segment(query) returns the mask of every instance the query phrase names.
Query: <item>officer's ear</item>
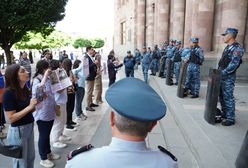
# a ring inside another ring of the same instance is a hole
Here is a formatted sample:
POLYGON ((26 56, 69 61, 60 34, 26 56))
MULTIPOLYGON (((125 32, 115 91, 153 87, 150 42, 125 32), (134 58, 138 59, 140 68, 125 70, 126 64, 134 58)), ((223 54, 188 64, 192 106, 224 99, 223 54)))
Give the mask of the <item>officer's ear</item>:
POLYGON ((157 125, 157 121, 153 121, 151 124, 151 126, 149 132, 151 132, 153 128, 157 125))
POLYGON ((113 111, 111 111, 110 114, 110 126, 113 127, 115 125, 114 120, 115 115, 113 111))

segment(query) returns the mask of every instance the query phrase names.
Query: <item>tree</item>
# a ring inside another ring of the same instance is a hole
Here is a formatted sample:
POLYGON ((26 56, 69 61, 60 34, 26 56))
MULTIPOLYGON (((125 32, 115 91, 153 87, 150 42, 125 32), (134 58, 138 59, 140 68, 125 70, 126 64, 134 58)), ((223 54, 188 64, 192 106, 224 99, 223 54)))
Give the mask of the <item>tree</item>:
POLYGON ((91 45, 91 41, 87 39, 81 38, 79 38, 75 40, 73 44, 73 47, 77 49, 80 48, 86 47, 90 45, 91 45))
POLYGON ((95 48, 100 48, 104 46, 104 40, 100 39, 101 38, 97 38, 92 40, 91 41, 92 47, 95 48))
POLYGON ((33 49, 42 50, 46 48, 58 48, 69 45, 71 42, 71 38, 62 32, 60 31, 53 31, 49 36, 45 36, 40 33, 37 33, 29 32, 18 42, 13 46, 18 49, 33 49))
POLYGON ((53 29, 56 23, 64 18, 65 6, 68 0, 0 0, 0 46, 4 49, 7 59, 7 65, 11 64, 10 51, 11 47, 17 42, 21 40, 24 35, 29 31, 40 32, 44 34, 50 34, 52 30, 46 29, 49 27, 53 29))
POLYGON ((91 40, 83 38, 79 38, 75 40, 73 44, 74 48, 81 48, 86 47, 90 45, 94 48, 100 48, 104 46, 104 40, 103 40, 99 38, 93 39, 91 40))

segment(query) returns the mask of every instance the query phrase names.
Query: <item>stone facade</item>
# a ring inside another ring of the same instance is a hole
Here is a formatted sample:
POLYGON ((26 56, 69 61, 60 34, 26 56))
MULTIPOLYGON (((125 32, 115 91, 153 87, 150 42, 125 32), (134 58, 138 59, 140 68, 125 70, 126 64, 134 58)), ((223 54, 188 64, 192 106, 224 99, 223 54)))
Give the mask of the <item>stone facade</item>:
POLYGON ((141 49, 145 45, 152 47, 155 44, 161 45, 162 44, 170 39, 177 39, 183 42, 184 46, 188 46, 190 42, 189 40, 191 36, 200 37, 200 44, 203 48, 206 56, 213 57, 211 56, 217 57, 216 54, 207 54, 214 52, 218 53, 222 51, 225 45, 220 34, 224 32, 227 27, 234 27, 240 30, 237 39, 245 48, 248 52, 248 0, 115 0, 115 21, 114 44, 114 48, 117 55, 124 56, 127 50, 134 51, 135 48, 141 49), (126 23, 126 44, 121 44, 122 33, 120 29, 122 21, 126 23))

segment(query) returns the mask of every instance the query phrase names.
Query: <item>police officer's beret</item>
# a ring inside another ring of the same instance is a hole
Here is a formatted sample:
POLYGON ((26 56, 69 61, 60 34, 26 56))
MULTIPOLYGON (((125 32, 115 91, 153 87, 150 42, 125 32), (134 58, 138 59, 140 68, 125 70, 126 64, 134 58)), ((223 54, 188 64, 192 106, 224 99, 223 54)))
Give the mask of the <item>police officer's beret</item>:
POLYGON ((190 39, 193 43, 198 43, 199 42, 199 38, 193 37, 190 39))
POLYGON ((153 88, 141 80, 136 78, 125 78, 113 84, 106 92, 105 97, 108 103, 113 109, 116 112, 123 116, 132 120, 141 121, 155 121, 160 119, 165 116, 166 110, 166 106, 160 96, 155 92, 153 88))
POLYGON ((227 28, 225 32, 226 33, 224 33, 220 35, 225 36, 227 34, 233 34, 235 37, 238 33, 238 29, 234 28, 227 28))
POLYGON ((180 40, 176 40, 176 45, 181 45, 181 41, 180 40))

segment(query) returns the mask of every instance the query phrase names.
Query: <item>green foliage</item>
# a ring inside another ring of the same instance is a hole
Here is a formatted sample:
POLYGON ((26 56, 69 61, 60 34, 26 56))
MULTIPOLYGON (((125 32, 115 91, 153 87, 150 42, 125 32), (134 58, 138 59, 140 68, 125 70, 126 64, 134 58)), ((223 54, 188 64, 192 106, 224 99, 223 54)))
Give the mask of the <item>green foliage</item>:
POLYGON ((63 33, 59 31, 54 31, 48 36, 44 36, 43 34, 39 33, 29 32, 24 36, 23 37, 21 41, 15 44, 15 48, 20 49, 36 49, 41 50, 47 48, 59 48, 65 46, 66 46, 71 43, 71 38, 63 33))
POLYGON ((91 45, 91 41, 87 39, 81 38, 79 38, 75 40, 73 44, 73 47, 77 49, 80 48, 86 47, 90 45, 91 45))
POLYGON ((101 38, 97 38, 92 40, 91 41, 92 47, 95 48, 100 48, 104 46, 104 40, 100 39, 101 38))
POLYGON ((103 40, 99 38, 93 39, 91 40, 83 38, 79 38, 75 40, 73 44, 74 48, 81 48, 86 47, 90 45, 94 48, 100 48, 104 46, 104 40, 103 40))
POLYGON ((24 35, 29 31, 42 32, 42 34, 49 35, 52 30, 49 30, 48 27, 52 29, 55 26, 56 22, 61 20, 64 18, 65 6, 68 0, 0 0, 0 46, 4 49, 7 56, 7 61, 10 65, 10 57, 9 52, 12 45, 21 40, 24 35))

